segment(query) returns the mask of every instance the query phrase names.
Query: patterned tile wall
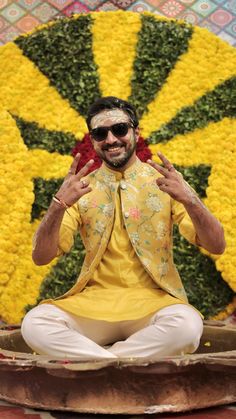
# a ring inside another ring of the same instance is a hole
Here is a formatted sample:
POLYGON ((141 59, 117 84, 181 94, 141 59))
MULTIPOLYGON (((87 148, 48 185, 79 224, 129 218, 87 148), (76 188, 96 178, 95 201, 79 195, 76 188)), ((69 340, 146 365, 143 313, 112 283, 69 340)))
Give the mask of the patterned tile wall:
POLYGON ((96 10, 110 11, 121 9, 136 12, 150 11, 168 17, 182 19, 192 24, 207 28, 232 45, 236 46, 236 0, 108 0, 82 0, 78 1, 70 0, 50 0, 46 1, 36 0, 20 0, 16 1, 6 0, 0 0, 0 45, 12 40, 16 35, 29 31, 38 25, 61 16, 69 16, 73 13, 84 13, 96 10))

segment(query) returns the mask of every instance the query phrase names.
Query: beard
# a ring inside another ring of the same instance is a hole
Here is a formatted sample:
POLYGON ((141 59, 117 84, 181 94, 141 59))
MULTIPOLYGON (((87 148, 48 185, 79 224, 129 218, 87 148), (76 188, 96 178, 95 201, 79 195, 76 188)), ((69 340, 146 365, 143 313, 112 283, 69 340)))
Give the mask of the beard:
POLYGON ((106 145, 101 149, 96 149, 96 152, 103 161, 111 168, 115 169, 119 169, 125 166, 133 155, 136 150, 137 146, 137 144, 135 136, 134 137, 129 145, 127 144, 122 143, 118 142, 111 145, 106 145), (116 156, 110 157, 106 156, 106 151, 116 147, 123 147, 124 149, 123 151, 116 156))

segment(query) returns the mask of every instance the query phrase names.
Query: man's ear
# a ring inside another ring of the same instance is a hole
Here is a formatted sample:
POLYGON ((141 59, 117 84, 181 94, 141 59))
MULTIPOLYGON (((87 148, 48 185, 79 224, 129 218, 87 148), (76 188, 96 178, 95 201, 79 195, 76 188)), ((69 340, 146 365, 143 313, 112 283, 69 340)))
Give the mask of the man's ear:
POLYGON ((137 139, 137 142, 140 135, 140 130, 139 126, 135 128, 136 141, 137 139))

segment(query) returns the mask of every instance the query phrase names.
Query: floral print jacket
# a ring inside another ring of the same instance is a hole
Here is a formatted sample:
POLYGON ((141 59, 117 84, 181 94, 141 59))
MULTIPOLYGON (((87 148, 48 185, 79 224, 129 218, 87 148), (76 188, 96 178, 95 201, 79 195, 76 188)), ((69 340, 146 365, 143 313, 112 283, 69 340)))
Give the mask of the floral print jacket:
POLYGON ((166 193, 162 192, 156 184, 156 180, 160 175, 155 169, 137 159, 135 164, 126 170, 123 175, 119 172, 119 179, 117 179, 117 173, 107 168, 104 164, 97 170, 88 175, 92 191, 80 198, 76 204, 69 209, 69 214, 65 213, 60 232, 60 247, 59 252, 68 252, 73 244, 74 233, 79 230, 82 239, 86 250, 86 256, 77 282, 63 297, 80 292, 91 278, 105 251, 113 228, 116 193, 120 194, 122 212, 125 227, 131 242, 140 261, 155 283, 170 294, 186 302, 187 300, 183 285, 173 261, 172 248, 172 229, 173 223, 177 223, 181 234, 192 243, 196 243, 196 234, 192 223, 182 204, 175 201, 166 193))

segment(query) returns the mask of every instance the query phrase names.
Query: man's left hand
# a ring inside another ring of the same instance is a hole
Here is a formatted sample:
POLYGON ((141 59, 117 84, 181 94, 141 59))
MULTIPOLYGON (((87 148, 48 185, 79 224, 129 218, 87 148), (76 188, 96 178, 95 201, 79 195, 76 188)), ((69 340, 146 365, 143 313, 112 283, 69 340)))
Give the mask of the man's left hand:
POLYGON ((160 190, 167 193, 174 199, 179 202, 183 204, 187 204, 191 202, 193 198, 194 194, 193 190, 190 187, 184 180, 181 174, 175 170, 174 166, 171 163, 162 153, 158 152, 158 156, 164 165, 162 166, 156 163, 151 160, 148 160, 148 163, 158 171, 162 176, 157 179, 156 182, 160 190))

